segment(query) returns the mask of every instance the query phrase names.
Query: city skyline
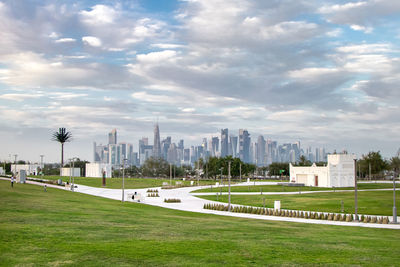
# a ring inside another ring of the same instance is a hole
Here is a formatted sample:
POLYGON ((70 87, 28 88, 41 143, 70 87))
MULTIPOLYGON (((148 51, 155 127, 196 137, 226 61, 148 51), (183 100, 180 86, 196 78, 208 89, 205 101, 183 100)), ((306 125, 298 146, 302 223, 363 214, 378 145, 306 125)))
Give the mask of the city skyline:
MULTIPOLYGON (((155 122, 159 122, 162 134, 160 143, 167 135, 185 140, 185 146, 199 144, 205 136, 220 136, 221 129, 229 129, 229 133, 247 128, 254 142, 260 134, 280 143, 300 141, 304 144, 339 151, 346 149, 359 155, 379 150, 386 159, 395 155, 400 146, 399 77, 400 2, 387 0, 341 1, 248 1, 244 0, 222 1, 143 1, 101 1, 94 5, 92 1, 22 1, 0 0, 0 160, 8 160, 17 154, 19 159, 39 161, 42 154, 46 162, 57 162, 59 158, 59 145, 50 140, 52 133, 63 127, 73 133, 73 141, 65 145, 65 158, 92 159, 93 140, 103 141, 103 132, 118 129, 118 140, 139 140, 144 136, 151 137, 155 122)), ((225 152, 229 134, 223 143, 225 152)), ((137 152, 137 141, 133 141, 134 148, 137 152)))

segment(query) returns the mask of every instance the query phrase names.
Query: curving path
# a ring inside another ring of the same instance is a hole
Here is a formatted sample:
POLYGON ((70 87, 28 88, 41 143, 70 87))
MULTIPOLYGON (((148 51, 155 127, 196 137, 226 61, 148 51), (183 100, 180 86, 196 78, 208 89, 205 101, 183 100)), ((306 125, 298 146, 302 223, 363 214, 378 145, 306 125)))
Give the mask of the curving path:
MULTIPOLYGON (((157 189, 160 197, 146 197, 142 203, 145 204, 178 210, 211 214, 243 218, 254 219, 293 222, 330 225, 349 226, 354 226, 372 228, 400 229, 400 224, 378 224, 355 222, 349 222, 333 221, 310 219, 261 215, 241 213, 234 213, 222 211, 203 209, 204 203, 214 203, 227 204, 225 203, 211 201, 199 198, 190 193, 192 191, 211 187, 209 186, 197 186, 195 187, 185 187, 174 189, 161 189, 160 187, 150 188, 153 189, 157 189), (181 203, 165 203, 164 198, 177 198, 181 200, 181 203)), ((122 200, 122 189, 108 189, 91 187, 77 184, 74 190, 76 192, 117 200, 122 200)), ((144 189, 125 189, 125 201, 128 202, 133 201, 128 199, 128 194, 132 194, 136 192, 143 196, 147 196, 146 192, 148 188, 144 189)), ((27 183, 45 186, 42 183, 31 181, 27 181, 27 183)), ((47 185, 48 187, 52 187, 67 190, 63 187, 52 185, 47 185)), ((248 185, 248 183, 244 183, 240 184, 236 184, 236 186, 243 185, 248 185)), ((298 194, 298 192, 285 192, 290 193, 298 194)), ((308 191, 311 193, 315 193, 315 191, 308 191)), ((10 180, 6 178, 0 178, 1 179, 10 180)), ((260 184, 266 184, 261 182, 260 184)), ((255 183, 249 183, 253 185, 255 183)), ((393 219, 389 217, 391 221, 393 219)))

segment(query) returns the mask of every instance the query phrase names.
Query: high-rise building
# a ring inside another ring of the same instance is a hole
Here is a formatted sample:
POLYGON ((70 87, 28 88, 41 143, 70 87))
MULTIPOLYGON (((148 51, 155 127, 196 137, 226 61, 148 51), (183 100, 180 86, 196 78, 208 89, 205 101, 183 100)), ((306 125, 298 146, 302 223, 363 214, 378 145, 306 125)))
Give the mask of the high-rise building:
POLYGON ((264 166, 266 162, 264 162, 265 154, 266 142, 263 136, 261 135, 260 135, 257 140, 256 153, 256 162, 257 166, 264 166))
POLYGON ((162 157, 161 156, 161 149, 160 136, 159 127, 157 123, 154 128, 154 138, 153 153, 153 157, 158 158, 162 157))
POLYGON ((221 129, 221 157, 226 157, 228 154, 228 130, 227 128, 225 129, 221 129))
POLYGON ((166 139, 162 140, 161 145, 161 157, 166 160, 167 160, 167 158, 168 150, 171 144, 171 138, 169 135, 166 139))
POLYGON ((242 161, 246 163, 250 163, 250 135, 247 130, 243 129, 239 129, 239 157, 242 161))
POLYGON ((113 145, 117 144, 117 131, 118 130, 114 129, 109 133, 108 137, 109 141, 108 144, 113 144, 113 145))
POLYGON ((237 151, 238 137, 236 136, 230 136, 230 149, 231 151, 230 156, 231 154, 233 158, 237 157, 237 151))
POLYGON ((211 146, 211 154, 213 157, 217 157, 219 153, 218 150, 219 152, 219 138, 217 137, 212 137, 211 146))

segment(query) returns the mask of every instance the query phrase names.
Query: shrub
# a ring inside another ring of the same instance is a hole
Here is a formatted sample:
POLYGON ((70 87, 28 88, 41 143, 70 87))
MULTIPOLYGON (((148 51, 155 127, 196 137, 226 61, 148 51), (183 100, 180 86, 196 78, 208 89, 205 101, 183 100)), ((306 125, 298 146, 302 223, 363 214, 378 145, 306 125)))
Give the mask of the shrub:
POLYGON ((389 222, 389 218, 388 217, 384 217, 382 223, 384 224, 388 224, 389 222))
POLYGON ((158 190, 156 189, 149 189, 148 188, 147 193, 158 193, 158 190))
POLYGON ((304 218, 308 219, 309 217, 309 213, 307 212, 305 212, 305 214, 304 218))
POLYGON ((377 223, 377 217, 375 216, 371 218, 370 223, 377 223))
POLYGON ((341 221, 346 221, 346 215, 344 213, 341 218, 341 221))
POLYGON ((364 223, 368 223, 369 221, 369 216, 364 216, 364 220, 363 221, 364 223))
POLYGON ((352 220, 352 215, 350 214, 346 216, 346 222, 351 222, 352 220))
POLYGON ((179 199, 164 199, 164 202, 169 203, 179 203, 182 201, 179 199))
POLYGON ((324 220, 328 220, 328 214, 326 214, 328 213, 324 214, 324 220))
POLYGON ((304 215, 304 212, 302 210, 301 213, 300 217, 302 218, 306 217, 304 215))
POLYGON ((380 224, 384 223, 383 222, 383 217, 381 217, 383 216, 379 217, 378 222, 380 224))
POLYGON ((360 220, 360 222, 363 222, 364 220, 364 215, 361 215, 360 220))
POLYGON ((328 218, 328 220, 333 220, 334 218, 332 213, 329 213, 328 218))

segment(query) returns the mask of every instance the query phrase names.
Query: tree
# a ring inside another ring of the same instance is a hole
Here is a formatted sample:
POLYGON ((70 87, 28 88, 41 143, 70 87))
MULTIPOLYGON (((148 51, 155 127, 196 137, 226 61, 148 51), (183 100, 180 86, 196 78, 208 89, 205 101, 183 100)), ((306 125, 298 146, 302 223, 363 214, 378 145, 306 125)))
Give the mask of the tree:
POLYGON ((392 169, 394 171, 394 175, 396 175, 400 170, 400 158, 398 157, 392 157, 390 160, 390 165, 389 163, 390 169, 392 169))
POLYGON ((380 151, 375 152, 371 151, 367 155, 363 155, 361 159, 358 162, 360 168, 360 172, 368 175, 371 167, 371 174, 373 175, 377 175, 381 173, 386 169, 388 168, 388 163, 384 160, 382 158, 380 151))
POLYGON ((64 159, 64 144, 65 142, 69 142, 72 140, 72 136, 71 132, 66 131, 66 129, 64 128, 59 128, 59 130, 58 132, 54 132, 52 136, 52 140, 61 143, 61 168, 63 167, 64 159))
POLYGON ((305 156, 303 155, 301 156, 300 156, 298 164, 298 166, 310 166, 312 165, 311 161, 307 160, 305 156))

